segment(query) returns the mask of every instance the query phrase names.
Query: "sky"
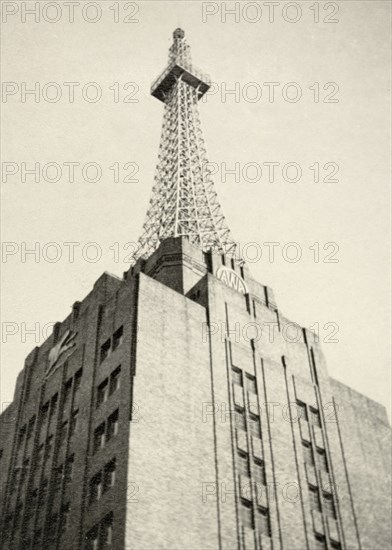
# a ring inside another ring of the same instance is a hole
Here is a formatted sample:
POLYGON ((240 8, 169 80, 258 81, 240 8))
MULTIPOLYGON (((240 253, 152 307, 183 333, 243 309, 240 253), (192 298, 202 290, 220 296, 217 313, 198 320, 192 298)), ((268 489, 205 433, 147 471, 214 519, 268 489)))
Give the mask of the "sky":
POLYGON ((302 326, 318 328, 330 375, 390 408, 390 245, 389 184, 390 112, 389 38, 390 3, 358 1, 319 4, 318 14, 312 2, 298 2, 295 9, 282 2, 272 14, 262 2, 238 3, 237 12, 230 14, 234 2, 93 2, 90 8, 75 5, 72 23, 68 8, 61 2, 40 2, 38 15, 25 14, 21 2, 3 2, 2 47, 3 81, 2 126, 2 330, 1 399, 3 408, 12 399, 16 377, 27 354, 50 334, 50 325, 66 318, 74 301, 83 299, 104 270, 119 276, 130 267, 127 261, 131 244, 139 237, 152 188, 164 105, 149 95, 151 83, 165 67, 174 29, 182 26, 192 50, 193 63, 212 78, 213 86, 199 107, 207 150, 221 204, 234 237, 240 242, 254 278, 273 288, 280 311, 302 326), (25 172, 38 163, 37 176, 25 172), (25 254, 35 247, 36 254, 25 254))

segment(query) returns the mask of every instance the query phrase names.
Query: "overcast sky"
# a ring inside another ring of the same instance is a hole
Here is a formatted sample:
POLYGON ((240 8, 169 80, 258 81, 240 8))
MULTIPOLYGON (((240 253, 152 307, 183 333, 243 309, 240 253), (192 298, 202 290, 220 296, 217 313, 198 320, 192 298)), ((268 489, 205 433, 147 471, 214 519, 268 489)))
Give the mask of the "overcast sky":
POLYGON ((2 238, 10 254, 2 260, 2 299, 3 345, 1 375, 1 402, 11 402, 16 378, 26 356, 36 344, 35 336, 23 332, 38 323, 42 334, 47 323, 65 319, 73 302, 86 296, 104 270, 120 276, 127 269, 125 244, 138 239, 150 196, 158 152, 163 104, 149 95, 150 84, 165 67, 173 30, 180 25, 185 30, 195 65, 210 75, 215 85, 200 110, 209 158, 216 168, 215 182, 221 203, 234 237, 243 244, 258 243, 248 253, 263 252, 260 260, 248 263, 254 277, 273 288, 279 308, 285 316, 307 327, 318 324, 330 375, 389 407, 390 370, 389 267, 389 2, 340 2, 338 11, 320 2, 320 15, 311 10, 312 2, 299 2, 303 14, 278 5, 271 23, 265 5, 261 14, 252 2, 236 16, 222 13, 221 3, 209 3, 203 9, 218 13, 203 16, 202 2, 149 2, 130 3, 100 2, 100 20, 92 24, 96 11, 75 8, 74 22, 70 24, 68 8, 56 11, 41 1, 40 22, 20 12, 9 15, 3 26, 3 80, 9 83, 3 105, 3 159, 9 172, 17 172, 3 177, 2 238), (30 174, 22 182, 22 164, 41 163, 38 183, 30 174), (101 180, 93 184, 94 166, 81 173, 85 163, 96 163, 102 171, 101 180), (223 177, 223 168, 233 169, 236 162, 242 172, 237 183, 233 174, 223 177), (23 246, 30 248, 39 243, 39 257, 23 256, 23 246), (52 161, 62 168, 60 181, 54 183, 54 168, 44 166, 52 161), (267 163, 279 162, 273 182, 268 179, 267 163), (300 166, 303 174, 296 183, 294 168, 281 168, 291 162, 300 166), (23 95, 23 87, 32 88, 39 82, 39 96, 23 95), (269 262, 267 242, 277 242, 274 260, 269 262), (66 163, 75 162, 75 181, 71 183, 66 163), (69 101, 71 85, 63 84, 74 81, 74 102, 69 101), (120 168, 120 182, 114 182, 116 162, 120 168), (68 242, 75 242, 73 263, 68 242), (272 99, 269 82, 277 83, 272 99), (223 93, 237 86, 237 95, 223 93), (127 174, 139 181, 122 181, 127 174), (301 251, 298 262, 288 261, 301 251), (318 165, 320 182, 314 182, 318 165), (93 262, 98 249, 102 257, 93 262), (322 181, 329 175, 335 182, 322 181), (284 246, 295 241, 296 248, 284 246), (94 102, 97 91, 103 96, 94 102))

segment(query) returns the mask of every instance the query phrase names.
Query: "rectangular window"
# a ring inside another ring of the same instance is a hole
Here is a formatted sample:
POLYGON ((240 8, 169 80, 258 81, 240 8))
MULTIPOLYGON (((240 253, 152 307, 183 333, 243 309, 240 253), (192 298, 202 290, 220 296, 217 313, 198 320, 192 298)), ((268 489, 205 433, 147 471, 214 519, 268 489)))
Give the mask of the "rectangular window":
POLYGON ((257 520, 257 524, 259 532, 269 537, 271 536, 270 521, 269 514, 268 510, 264 510, 258 509, 257 520))
POLYGON ((45 446, 44 458, 44 462, 46 466, 47 463, 50 459, 52 455, 53 445, 53 436, 51 435, 47 438, 45 446))
POLYGON ((99 526, 97 525, 87 533, 86 538, 87 539, 86 550, 99 550, 98 546, 99 542, 99 526))
POLYGON ((265 465, 263 460, 255 460, 253 472, 254 474, 254 479, 257 484, 266 485, 265 465))
POLYGON ((31 440, 30 439, 32 436, 34 431, 35 419, 35 414, 30 420, 28 424, 27 433, 27 440, 31 440))
POLYGON ((242 476, 243 475, 249 477, 250 473, 249 472, 249 457, 247 453, 239 451, 238 454, 238 469, 242 476))
POLYGON ((253 509, 251 503, 245 502, 246 501, 241 501, 240 511, 241 517, 241 521, 243 526, 248 528, 253 529, 254 525, 253 520, 253 509))
POLYGON ((58 403, 58 395, 57 393, 52 397, 50 405, 49 422, 52 426, 56 419, 56 418, 58 403))
POLYGON ((246 387, 248 391, 256 394, 257 393, 256 380, 254 376, 247 374, 246 375, 246 387))
POLYGON ((327 472, 329 471, 328 464, 328 463, 325 450, 321 448, 317 447, 316 450, 316 457, 318 469, 323 470, 321 471, 327 472))
POLYGON ((90 481, 89 494, 89 503, 91 504, 101 499, 103 486, 102 481, 102 475, 100 471, 99 473, 94 476, 90 481))
POLYGON ((113 338, 112 347, 113 351, 122 344, 123 340, 123 326, 122 326, 114 333, 113 338))
POLYGON ((122 366, 119 366, 111 373, 110 378, 110 385, 109 394, 111 395, 120 388, 121 367, 122 366))
POLYGON ((21 448, 24 442, 24 440, 26 432, 26 425, 24 425, 19 431, 18 437, 18 441, 17 446, 18 444, 18 450, 21 448))
POLYGON ((41 550, 41 546, 42 530, 40 529, 35 532, 33 542, 33 550, 41 550))
POLYGON ((238 385, 241 386, 243 385, 242 375, 242 371, 240 369, 233 367, 232 370, 233 383, 238 385))
POLYGON ((118 421, 119 413, 118 408, 116 411, 109 416, 107 424, 107 440, 109 440, 113 437, 117 435, 118 431, 118 421))
POLYGON ((321 427, 320 415, 318 410, 317 410, 312 407, 310 407, 310 415, 311 423, 316 426, 321 427))
POLYGON ((250 413, 249 418, 249 428, 251 435, 252 435, 260 439, 261 439, 261 436, 260 419, 256 416, 250 413))
POLYGON ((235 424, 237 428, 245 431, 246 429, 246 425, 244 411, 240 410, 241 409, 236 408, 235 413, 235 424))
POLYGON ((303 420, 308 421, 308 416, 306 406, 306 404, 301 401, 297 400, 298 416, 298 418, 300 418, 303 420))
POLYGON ((29 459, 25 459, 27 460, 24 460, 21 471, 20 484, 23 485, 27 479, 29 468, 29 459))
POLYGON ((309 492, 310 504, 311 508, 315 510, 320 511, 320 503, 319 492, 317 488, 310 486, 309 487, 309 492))
POLYGON ((101 346, 100 357, 100 361, 101 363, 109 356, 111 348, 111 340, 109 337, 109 339, 105 341, 103 345, 101 346))
POLYGON ((65 463, 64 474, 64 480, 65 484, 67 484, 72 480, 73 472, 74 459, 74 455, 70 455, 67 459, 65 463))
POLYGON ((62 409, 63 415, 67 414, 71 399, 72 382, 72 378, 67 381, 68 382, 64 385, 63 396, 63 402, 62 409))
POLYGON ((82 369, 79 369, 76 373, 74 379, 74 399, 80 388, 81 381, 82 377, 82 369))
POLYGON ((102 424, 98 426, 94 432, 93 448, 93 452, 95 453, 100 449, 104 447, 105 443, 105 423, 102 423, 102 424))
POLYGON ((316 535, 315 540, 316 544, 315 549, 318 550, 324 550, 328 547, 326 547, 325 537, 321 535, 316 535))
POLYGON ((20 468, 15 468, 13 471, 11 481, 11 485, 15 493, 17 492, 20 474, 20 468))
POLYGON ((34 470, 36 471, 40 470, 41 467, 43 462, 44 450, 44 445, 43 443, 37 448, 36 455, 34 461, 34 470))
POLYGON ((336 550, 341 550, 341 546, 340 542, 330 540, 332 541, 330 541, 331 549, 336 550))
POLYGON ((323 494, 323 498, 324 510, 326 514, 327 515, 333 518, 336 518, 336 515, 335 508, 332 495, 324 492, 323 494))
POLYGON ((302 441, 304 460, 305 463, 310 465, 314 465, 314 461, 312 449, 311 444, 305 441, 302 441))
POLYGON ((60 535, 62 535, 67 529, 69 525, 70 509, 71 509, 70 504, 69 502, 63 505, 60 512, 60 535))
POLYGON ((104 468, 104 483, 103 490, 106 491, 110 489, 110 488, 114 486, 116 477, 116 459, 113 459, 112 461, 107 464, 104 468))
POLYGON ((108 550, 112 548, 113 540, 113 514, 109 513, 103 520, 101 524, 100 543, 100 550, 108 550))
POLYGON ((97 408, 102 404, 107 401, 108 397, 108 379, 106 379, 98 386, 97 391, 97 399, 96 404, 97 408))
POLYGON ((63 475, 63 471, 64 467, 65 466, 61 465, 55 469, 54 476, 54 493, 60 493, 62 485, 63 475))
POLYGON ((70 427, 70 437, 72 437, 75 433, 77 429, 78 421, 78 410, 75 410, 72 414, 71 418, 70 427))
POLYGON ((65 446, 67 441, 68 427, 68 421, 64 421, 66 422, 63 422, 60 428, 60 432, 59 437, 60 446, 65 446))

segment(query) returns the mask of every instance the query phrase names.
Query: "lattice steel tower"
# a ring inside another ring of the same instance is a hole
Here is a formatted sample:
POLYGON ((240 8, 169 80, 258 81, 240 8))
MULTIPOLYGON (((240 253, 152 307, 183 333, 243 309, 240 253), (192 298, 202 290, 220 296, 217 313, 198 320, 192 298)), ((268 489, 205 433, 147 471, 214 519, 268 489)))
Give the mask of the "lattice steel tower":
POLYGON ((138 242, 138 247, 134 255, 134 261, 150 256, 157 248, 161 241, 169 237, 183 236, 205 251, 212 249, 216 253, 223 252, 241 261, 238 252, 238 246, 232 237, 221 209, 207 163, 207 159, 198 110, 198 101, 210 87, 210 78, 199 71, 192 65, 190 49, 184 37, 185 33, 182 29, 176 29, 173 34, 173 43, 169 50, 169 59, 168 66, 154 82, 151 88, 151 94, 165 104, 163 123, 159 153, 152 195, 143 229, 143 233, 138 242))

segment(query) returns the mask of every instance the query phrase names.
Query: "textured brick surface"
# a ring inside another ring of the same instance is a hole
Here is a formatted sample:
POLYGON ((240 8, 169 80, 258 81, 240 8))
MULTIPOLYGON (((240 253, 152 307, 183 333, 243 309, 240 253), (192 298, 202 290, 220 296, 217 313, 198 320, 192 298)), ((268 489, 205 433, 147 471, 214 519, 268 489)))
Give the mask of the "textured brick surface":
POLYGON ((13 403, 1 414, 0 431, 2 453, 0 479, 2 492, 1 511, 4 532, 14 524, 13 538, 3 539, 3 550, 22 548, 22 537, 31 543, 34 532, 45 527, 44 516, 29 513, 26 495, 46 478, 52 483, 44 508, 47 518, 70 501, 70 528, 46 548, 68 550, 85 549, 85 535, 109 513, 113 512, 113 550, 315 550, 316 534, 324 536, 329 550, 332 542, 348 550, 388 550, 390 546, 390 430, 383 407, 329 377, 320 346, 313 334, 295 326, 287 332, 288 321, 277 309, 272 290, 253 280, 247 268, 235 270, 244 277, 250 292, 248 297, 230 288, 213 275, 221 265, 231 266, 230 258, 205 254, 182 239, 168 239, 146 262, 140 261, 122 280, 104 273, 91 292, 57 328, 49 339, 30 353, 17 380, 13 403), (89 482, 111 459, 116 458, 116 484, 97 502, 89 504, 89 482), (93 454, 93 433, 118 407, 119 412, 118 433, 104 447, 93 454), (74 351, 63 356, 50 376, 45 380, 50 351, 68 330, 76 333, 74 351), (104 403, 97 407, 97 388, 121 364, 121 387, 104 403), (75 454, 73 481, 54 490, 54 469, 71 454, 75 454), (53 451, 45 467, 34 473, 31 467, 33 452, 53 434, 53 451), (83 374, 78 391, 62 414, 63 386, 82 368, 83 374), (38 412, 57 393, 60 399, 53 421, 39 430, 38 412), (60 446, 60 427, 65 418, 71 421, 71 409, 80 409, 76 433, 60 446), (100 348, 122 326, 123 342, 101 362, 100 348), (25 484, 19 488, 12 482, 12 472, 30 458, 25 484), (316 509, 309 487, 323 490, 333 501, 321 500, 320 509, 316 509), (18 446, 19 431, 36 416, 31 436, 18 446), (327 463, 308 464, 305 443, 327 463), (250 470, 246 473, 239 468, 244 452, 248 454, 250 470), (20 504, 25 519, 21 529, 17 524, 15 512, 20 504), (260 419, 261 438, 249 428, 256 417, 260 419), (265 482, 255 484, 261 463, 265 465, 265 482), (298 418, 301 402, 306 408, 308 417, 298 418), (248 526, 252 503, 256 524, 248 526), (248 387, 247 375, 255 378, 255 385, 248 387))

